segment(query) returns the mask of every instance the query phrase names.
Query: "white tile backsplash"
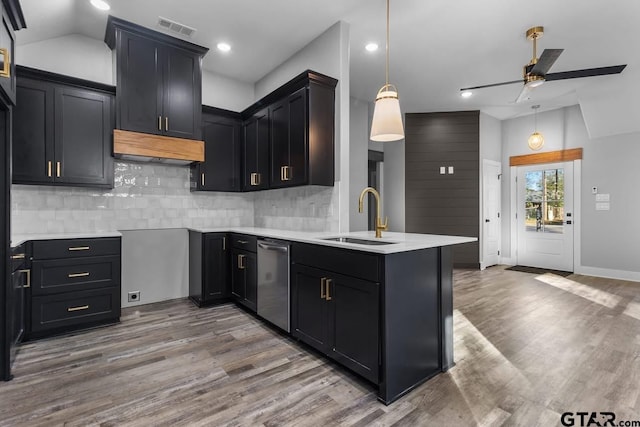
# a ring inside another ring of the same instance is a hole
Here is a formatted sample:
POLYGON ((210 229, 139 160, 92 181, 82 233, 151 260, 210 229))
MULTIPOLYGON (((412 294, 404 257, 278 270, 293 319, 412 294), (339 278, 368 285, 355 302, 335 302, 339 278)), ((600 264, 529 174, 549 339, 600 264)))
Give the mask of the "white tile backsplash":
POLYGON ((252 193, 189 192, 189 167, 117 161, 115 165, 114 188, 109 190, 74 187, 12 185, 12 234, 91 232, 144 229, 202 227, 264 227, 298 231, 338 231, 338 187, 301 187, 288 189, 270 190, 252 193))

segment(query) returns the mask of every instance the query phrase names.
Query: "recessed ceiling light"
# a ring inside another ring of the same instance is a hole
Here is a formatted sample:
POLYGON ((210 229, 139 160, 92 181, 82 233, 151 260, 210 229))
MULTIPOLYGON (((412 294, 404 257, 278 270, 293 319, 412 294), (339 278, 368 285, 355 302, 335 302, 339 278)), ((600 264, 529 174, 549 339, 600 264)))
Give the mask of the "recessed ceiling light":
POLYGON ((100 10, 105 11, 110 10, 110 6, 106 1, 102 0, 90 0, 90 3, 95 7, 100 10))
POLYGON ((464 91, 462 92, 461 93, 461 97, 466 98, 468 98, 472 96, 473 94, 473 92, 469 91, 464 91))
POLYGON ((231 50, 231 46, 229 44, 222 42, 217 44, 217 49, 223 52, 228 52, 231 50))
POLYGON ((372 52, 376 51, 378 48, 378 44, 371 42, 366 45, 365 48, 367 51, 372 52))

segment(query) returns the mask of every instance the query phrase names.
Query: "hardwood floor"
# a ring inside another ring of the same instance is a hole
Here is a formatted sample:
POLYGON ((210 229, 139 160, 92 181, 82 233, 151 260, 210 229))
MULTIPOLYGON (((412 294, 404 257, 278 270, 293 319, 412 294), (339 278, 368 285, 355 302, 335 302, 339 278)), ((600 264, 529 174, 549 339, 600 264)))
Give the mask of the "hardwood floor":
POLYGON ((0 384, 0 426, 174 425, 328 426, 332 425, 511 426, 560 426, 560 415, 566 411, 612 411, 618 420, 640 420, 640 284, 575 275, 565 278, 508 271, 499 266, 482 271, 455 271, 455 368, 434 378, 388 407, 377 402, 374 387, 293 340, 273 330, 232 304, 199 309, 184 299, 123 310, 122 324, 23 344, 14 368, 15 380, 0 384))

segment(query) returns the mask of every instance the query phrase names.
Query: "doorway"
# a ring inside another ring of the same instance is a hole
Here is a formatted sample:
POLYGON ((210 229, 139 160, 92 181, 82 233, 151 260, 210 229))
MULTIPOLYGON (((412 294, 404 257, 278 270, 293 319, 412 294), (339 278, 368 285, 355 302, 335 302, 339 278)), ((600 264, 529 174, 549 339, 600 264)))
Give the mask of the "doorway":
MULTIPOLYGON (((372 150, 368 150, 368 186, 377 189, 382 196, 382 169, 384 158, 384 153, 379 151, 372 150)), ((376 212, 376 208, 373 197, 368 197, 368 230, 370 231, 375 230, 376 212)))
POLYGON ((574 272, 574 190, 574 166, 572 161, 555 163, 530 165, 517 167, 517 177, 516 181, 517 191, 516 203, 517 239, 517 264, 526 266, 574 272))
POLYGON ((499 264, 501 233, 501 188, 500 184, 501 174, 501 163, 491 160, 483 159, 482 170, 482 233, 481 238, 482 244, 481 269, 499 264))

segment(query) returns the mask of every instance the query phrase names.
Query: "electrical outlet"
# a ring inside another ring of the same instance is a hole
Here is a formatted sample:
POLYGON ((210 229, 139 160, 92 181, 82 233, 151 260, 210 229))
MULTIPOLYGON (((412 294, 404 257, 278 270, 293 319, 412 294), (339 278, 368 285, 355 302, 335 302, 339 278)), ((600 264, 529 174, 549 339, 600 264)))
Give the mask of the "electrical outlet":
POLYGON ((131 291, 133 292, 128 292, 128 302, 139 302, 141 297, 140 292, 141 291, 131 291))

